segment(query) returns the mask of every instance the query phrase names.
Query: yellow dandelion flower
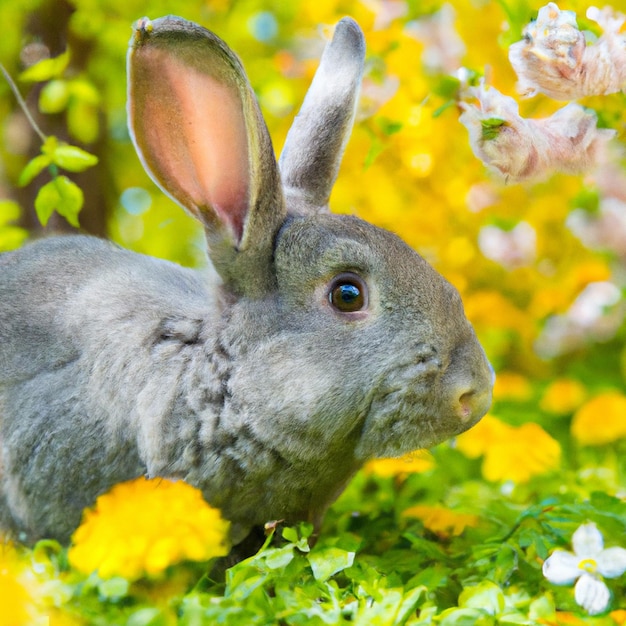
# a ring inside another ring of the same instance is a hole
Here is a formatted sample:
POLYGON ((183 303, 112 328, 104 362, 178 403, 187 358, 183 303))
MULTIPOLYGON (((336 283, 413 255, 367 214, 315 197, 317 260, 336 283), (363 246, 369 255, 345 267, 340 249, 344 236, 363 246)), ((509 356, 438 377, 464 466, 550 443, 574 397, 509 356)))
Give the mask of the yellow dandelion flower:
POLYGON ((493 482, 510 480, 516 483, 525 483, 534 476, 542 475, 558 468, 560 461, 560 444, 538 425, 534 423, 527 423, 517 428, 512 427, 507 438, 501 441, 492 449, 487 452, 483 461, 482 472, 486 479, 493 482))
POLYGON ((479 517, 472 514, 458 513, 439 505, 418 505, 408 509, 403 512, 403 516, 419 518, 424 524, 425 528, 442 537, 458 536, 464 531, 466 527, 474 527, 478 525, 479 521, 479 517))
POLYGON ((171 565, 185 560, 200 561, 227 554, 228 523, 222 519, 218 510, 207 504, 198 490, 181 481, 139 478, 116 486, 109 492, 99 497, 93 509, 86 511, 81 525, 75 532, 69 554, 70 563, 78 570, 86 574, 96 571, 103 579, 119 575, 132 581, 144 575, 157 576, 171 565))
POLYGON ((532 387, 527 378, 519 374, 512 372, 499 372, 496 378, 494 389, 494 399, 502 399, 522 401, 528 400, 532 395, 532 387))
POLYGON ((555 616, 555 622, 548 622, 557 626, 586 626, 590 621, 586 618, 582 618, 575 614, 567 611, 556 611, 555 616))
POLYGON ((626 435, 626 395, 616 391, 609 391, 596 396, 581 406, 575 414, 572 421, 571 428, 572 435, 583 445, 601 445, 617 441, 626 435))
POLYGON ((30 607, 32 600, 32 596, 21 581, 22 567, 17 554, 11 544, 3 544, 0 536, 0 604, 3 622, 11 626, 26 626, 30 621, 31 616, 30 607))
POLYGON ((83 623, 83 621, 64 611, 63 607, 71 596, 71 592, 66 588, 54 567, 48 560, 45 547, 40 554, 37 547, 32 551, 18 551, 11 543, 5 542, 0 535, 0 625, 5 626, 31 626, 35 625, 58 626, 76 626, 83 623))
POLYGON ((374 474, 381 477, 405 476, 412 473, 421 473, 429 470, 433 468, 435 463, 433 457, 427 451, 421 450, 406 454, 398 458, 380 459, 372 460, 365 465, 364 471, 369 474, 374 474))
POLYGON ((477 458, 485 454, 492 448, 509 435, 511 427, 500 420, 490 415, 486 415, 478 424, 468 431, 457 438, 456 442, 456 446, 463 454, 469 458, 477 458))
POLYGON ((558 468, 560 461, 560 444, 538 425, 533 423, 527 423, 518 427, 510 426, 491 416, 486 416, 479 424, 466 433, 457 438, 457 448, 471 459, 484 455, 482 473, 487 480, 496 482, 510 480, 516 483, 526 482, 534 476, 543 474, 558 468))
POLYGON ((578 409, 584 401, 586 397, 586 389, 579 381, 572 379, 563 379, 554 380, 546 389, 540 401, 540 408, 544 411, 554 414, 566 414, 571 413, 578 409))

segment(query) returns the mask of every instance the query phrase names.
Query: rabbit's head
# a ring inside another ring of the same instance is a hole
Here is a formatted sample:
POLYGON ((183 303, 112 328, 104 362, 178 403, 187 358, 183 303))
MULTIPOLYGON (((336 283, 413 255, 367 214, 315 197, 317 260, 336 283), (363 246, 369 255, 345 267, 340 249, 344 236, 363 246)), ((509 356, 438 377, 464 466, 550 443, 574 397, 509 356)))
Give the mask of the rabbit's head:
POLYGON ((308 462, 322 475, 336 471, 323 463, 332 457, 346 476, 368 458, 390 456, 433 445, 470 427, 490 408, 493 372, 465 316, 458 292, 398 237, 352 216, 329 214, 328 201, 354 116, 363 67, 364 45, 361 29, 348 17, 339 22, 302 107, 289 134, 278 166, 263 118, 239 60, 215 34, 179 18, 169 17, 153 21, 142 20, 136 29, 129 55, 129 117, 134 142, 146 169, 156 183, 205 226, 211 260, 221 278, 224 307, 230 307, 229 328, 222 339, 238 357, 227 387, 231 405, 251 437, 263 442, 289 465, 308 462))

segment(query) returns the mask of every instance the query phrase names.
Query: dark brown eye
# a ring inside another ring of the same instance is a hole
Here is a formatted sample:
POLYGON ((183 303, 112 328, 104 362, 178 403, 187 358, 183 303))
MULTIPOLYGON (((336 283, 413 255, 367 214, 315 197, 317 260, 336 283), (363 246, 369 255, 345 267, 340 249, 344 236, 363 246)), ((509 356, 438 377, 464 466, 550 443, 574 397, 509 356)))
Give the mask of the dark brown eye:
POLYGON ((357 275, 346 273, 335 277, 331 284, 328 297, 330 302, 335 309, 343 313, 349 313, 363 310, 367 305, 367 286, 357 275))

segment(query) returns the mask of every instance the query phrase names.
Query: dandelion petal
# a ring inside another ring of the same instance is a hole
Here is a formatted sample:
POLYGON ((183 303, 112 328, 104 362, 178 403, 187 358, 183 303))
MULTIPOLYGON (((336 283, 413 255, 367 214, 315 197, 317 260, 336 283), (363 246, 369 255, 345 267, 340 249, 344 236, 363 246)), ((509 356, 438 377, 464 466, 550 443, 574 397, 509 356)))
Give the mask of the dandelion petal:
POLYGON ((604 582, 586 573, 584 573, 577 582, 575 588, 575 601, 591 615, 595 615, 604 612, 608 606, 610 598, 610 592, 604 582))
POLYGON ((602 535, 594 523, 588 523, 580 526, 574 533, 572 537, 572 546, 577 557, 582 558, 596 557, 603 551, 603 539, 602 535))
POLYGON ((549 558, 543 563, 543 573, 547 580, 552 583, 558 585, 567 585, 572 584, 581 573, 578 567, 579 559, 574 555, 566 551, 560 550, 555 550, 549 558))
POLYGON ((597 558, 598 572, 603 576, 607 578, 614 578, 622 575, 626 570, 626 549, 619 547, 614 547, 604 550, 597 558))

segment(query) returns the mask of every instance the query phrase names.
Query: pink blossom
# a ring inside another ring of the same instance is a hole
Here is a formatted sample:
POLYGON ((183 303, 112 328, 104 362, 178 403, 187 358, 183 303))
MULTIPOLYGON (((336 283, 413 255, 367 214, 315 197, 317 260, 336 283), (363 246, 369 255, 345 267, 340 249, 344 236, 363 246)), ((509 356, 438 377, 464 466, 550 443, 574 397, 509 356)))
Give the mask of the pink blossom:
POLYGON ((623 90, 626 85, 626 38, 620 30, 626 20, 626 16, 615 12, 609 6, 601 10, 594 7, 588 8, 587 17, 600 25, 604 32, 595 43, 588 43, 584 33, 578 29, 574 12, 560 10, 556 4, 551 2, 539 10, 537 20, 530 23, 524 31, 524 39, 510 46, 509 59, 518 76, 518 89, 522 95, 531 96, 542 93, 556 100, 571 100, 590 95, 605 95, 623 90))

